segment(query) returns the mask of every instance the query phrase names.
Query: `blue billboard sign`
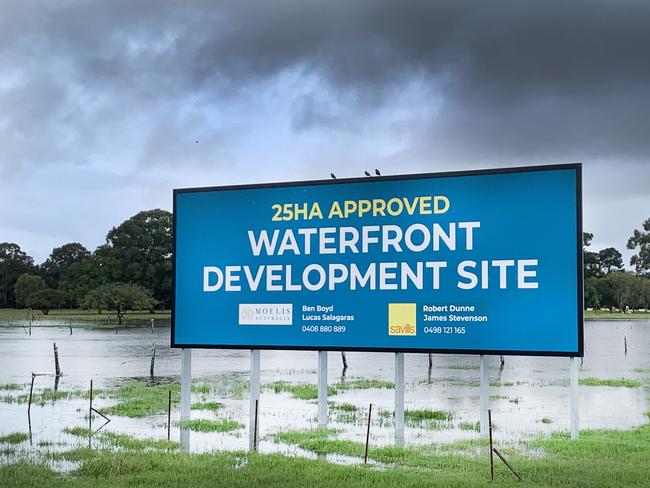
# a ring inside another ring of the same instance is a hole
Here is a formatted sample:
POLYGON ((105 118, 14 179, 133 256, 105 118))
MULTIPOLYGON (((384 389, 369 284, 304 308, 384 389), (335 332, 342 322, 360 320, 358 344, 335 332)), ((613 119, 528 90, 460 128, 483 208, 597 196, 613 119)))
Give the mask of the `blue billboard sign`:
POLYGON ((560 165, 403 176, 174 190, 174 300, 172 318, 172 347, 340 350, 559 355, 574 356, 583 354, 581 164, 560 165))

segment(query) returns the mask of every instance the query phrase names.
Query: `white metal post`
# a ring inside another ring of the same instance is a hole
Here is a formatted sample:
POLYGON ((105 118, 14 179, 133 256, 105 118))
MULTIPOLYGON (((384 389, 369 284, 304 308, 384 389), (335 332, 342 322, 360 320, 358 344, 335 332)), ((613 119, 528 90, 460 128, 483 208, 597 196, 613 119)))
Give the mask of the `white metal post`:
POLYGON ((328 366, 328 351, 318 351, 318 424, 319 428, 323 428, 327 427, 328 419, 328 374, 327 370, 328 366))
POLYGON ((579 383, 578 368, 578 357, 570 357, 570 427, 571 439, 579 439, 579 422, 578 399, 578 387, 579 383))
POLYGON ((486 436, 488 435, 488 420, 489 398, 489 372, 487 358, 485 355, 480 355, 480 431, 481 435, 486 436))
POLYGON ((395 444, 401 447, 404 443, 404 367, 404 353, 395 353, 395 444))
MULTIPOLYGON (((191 386, 192 382, 191 363, 191 349, 182 349, 181 354, 181 409, 180 416, 181 422, 190 420, 191 404, 191 386)), ((182 449, 189 452, 189 439, 190 433, 189 429, 181 427, 180 432, 180 440, 182 449)))
POLYGON ((255 448, 254 442, 257 437, 256 427, 259 432, 259 429, 255 422, 256 408, 256 403, 260 397, 260 350, 251 350, 250 393, 249 420, 249 451, 253 451, 255 448))

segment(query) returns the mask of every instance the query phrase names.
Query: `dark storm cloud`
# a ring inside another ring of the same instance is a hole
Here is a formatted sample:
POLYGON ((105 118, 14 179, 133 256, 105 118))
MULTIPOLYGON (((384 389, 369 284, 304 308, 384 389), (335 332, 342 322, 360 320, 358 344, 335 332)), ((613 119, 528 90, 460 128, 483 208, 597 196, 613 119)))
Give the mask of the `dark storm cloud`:
MULTIPOLYGON (((645 218, 650 178, 648 125, 650 73, 647 51, 650 44, 650 3, 645 0, 445 1, 137 1, 133 0, 33 2, 2 1, 0 20, 0 178, 3 195, 19 189, 37 195, 41 189, 28 187, 33 170, 79 178, 76 168, 83 168, 84 185, 96 173, 126 176, 146 170, 163 179, 214 171, 230 183, 269 178, 319 178, 333 170, 356 176, 370 161, 389 173, 513 164, 585 161, 586 197, 614 214, 626 213, 626 197, 646 202, 633 217, 635 223, 645 218)), ((586 221, 596 232, 597 219, 587 208, 586 221)), ((24 220, 24 228, 38 228, 37 222, 24 220)), ((144 184, 142 193, 153 191, 144 184)))
POLYGON ((494 152, 495 157, 554 156, 560 151, 570 158, 615 155, 626 160, 645 156, 649 148, 645 119, 650 107, 647 91, 650 81, 647 47, 650 43, 650 3, 643 1, 560 1, 524 2, 512 1, 296 2, 67 2, 42 6, 21 2, 6 7, 1 23, 2 60, 19 78, 1 91, 3 111, 15 133, 31 125, 47 140, 70 128, 69 138, 82 137, 92 144, 93 134, 84 134, 83 125, 120 123, 128 112, 157 114, 161 105, 181 106, 191 101, 218 108, 220 98, 241 95, 241 89, 261 84, 290 69, 320 79, 325 90, 341 96, 339 108, 329 102, 318 103, 318 94, 308 94, 303 103, 296 103, 295 127, 330 126, 382 106, 411 79, 418 79, 445 102, 427 130, 445 143, 445 153, 470 157, 480 150, 494 152))

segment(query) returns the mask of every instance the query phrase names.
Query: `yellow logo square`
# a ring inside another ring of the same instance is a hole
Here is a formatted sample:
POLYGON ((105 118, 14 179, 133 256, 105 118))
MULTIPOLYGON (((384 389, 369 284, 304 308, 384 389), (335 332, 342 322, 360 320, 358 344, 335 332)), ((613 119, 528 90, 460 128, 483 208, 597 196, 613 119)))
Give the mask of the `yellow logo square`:
POLYGON ((414 336, 416 335, 416 303, 388 303, 388 331, 389 335, 414 336))

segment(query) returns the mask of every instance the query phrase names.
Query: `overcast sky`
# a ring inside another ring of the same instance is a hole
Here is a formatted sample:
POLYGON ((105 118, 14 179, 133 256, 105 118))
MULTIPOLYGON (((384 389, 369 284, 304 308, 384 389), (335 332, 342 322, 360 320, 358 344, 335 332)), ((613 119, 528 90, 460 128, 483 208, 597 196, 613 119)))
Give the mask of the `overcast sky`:
POLYGON ((630 260, 625 241, 650 213, 650 1, 635 1, 340 1, 151 1, 3 0, 0 15, 0 241, 16 242, 40 264, 56 246, 76 240, 92 250, 103 243, 108 230, 139 211, 154 208, 172 209, 172 188, 326 178, 332 171, 339 177, 362 176, 364 169, 380 168, 383 175, 582 161, 584 165, 584 228, 594 233, 593 249, 615 246, 630 260))

